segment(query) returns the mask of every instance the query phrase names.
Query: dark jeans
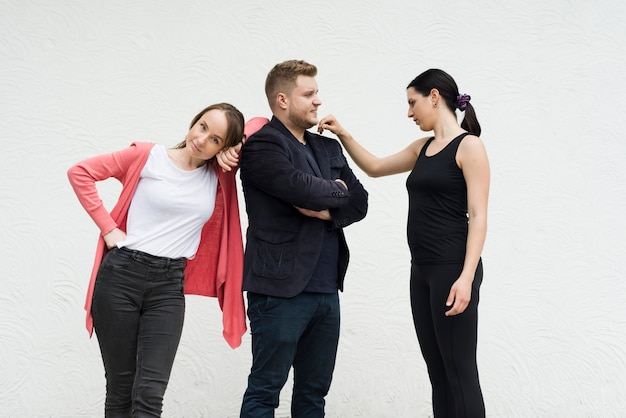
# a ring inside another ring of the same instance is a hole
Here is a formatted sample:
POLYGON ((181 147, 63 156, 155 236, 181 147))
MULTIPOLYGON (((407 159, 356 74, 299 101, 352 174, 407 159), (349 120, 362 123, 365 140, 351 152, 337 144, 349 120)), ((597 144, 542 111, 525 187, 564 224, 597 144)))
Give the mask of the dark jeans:
POLYGON ((324 416, 325 397, 329 390, 335 363, 339 335, 340 319, 339 294, 304 293, 292 298, 282 298, 262 295, 248 292, 248 315, 252 337, 252 348, 253 362, 242 404, 241 418, 259 418, 274 417, 274 412, 279 404, 279 394, 287 379, 291 367, 295 368, 291 410, 292 418, 316 418, 324 416))
POLYGON ((476 357, 479 292, 483 276, 482 262, 478 263, 473 283, 470 303, 463 313, 448 318, 444 313, 451 308, 445 305, 452 285, 462 271, 463 264, 438 264, 422 265, 412 264, 411 273, 411 303, 414 323, 422 353, 426 363, 432 387, 432 401, 435 418, 485 418, 485 408, 479 380, 476 357))
POLYGON ((105 257, 99 269, 93 296, 92 315, 105 369, 106 387, 105 417, 160 417, 162 408, 162 402, 181 335, 184 317, 185 301, 183 292, 185 259, 173 259, 152 256, 138 251, 114 248, 105 257))

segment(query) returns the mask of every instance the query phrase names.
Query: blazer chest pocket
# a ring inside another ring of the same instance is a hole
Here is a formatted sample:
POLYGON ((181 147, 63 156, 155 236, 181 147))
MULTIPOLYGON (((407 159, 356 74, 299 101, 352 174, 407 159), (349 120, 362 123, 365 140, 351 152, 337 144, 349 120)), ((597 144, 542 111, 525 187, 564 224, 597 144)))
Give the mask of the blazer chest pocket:
POLYGON ((294 240, 297 232, 275 229, 258 229, 254 234, 257 244, 256 252, 253 263, 253 267, 254 273, 260 276, 275 279, 287 279, 293 271, 294 265, 294 240))
POLYGON ((335 180, 334 179, 339 177, 342 169, 347 163, 345 159, 342 155, 336 155, 338 156, 334 156, 330 157, 330 161, 331 179, 335 180))

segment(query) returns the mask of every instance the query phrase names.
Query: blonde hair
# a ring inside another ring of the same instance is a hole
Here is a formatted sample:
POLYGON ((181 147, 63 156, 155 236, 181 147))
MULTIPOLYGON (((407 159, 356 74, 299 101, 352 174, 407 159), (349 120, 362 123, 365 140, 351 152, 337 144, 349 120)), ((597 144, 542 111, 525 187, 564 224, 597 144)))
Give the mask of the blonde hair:
POLYGON ((273 108, 276 97, 278 93, 290 94, 296 84, 296 80, 299 75, 314 77, 317 75, 317 67, 303 60, 289 60, 275 65, 270 71, 267 76, 265 86, 265 91, 270 107, 273 108))

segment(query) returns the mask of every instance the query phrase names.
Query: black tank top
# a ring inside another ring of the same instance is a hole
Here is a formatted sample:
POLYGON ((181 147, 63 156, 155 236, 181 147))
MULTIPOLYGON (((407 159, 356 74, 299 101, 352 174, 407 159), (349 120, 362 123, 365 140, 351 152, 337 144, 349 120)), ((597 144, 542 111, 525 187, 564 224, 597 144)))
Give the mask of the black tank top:
POLYGON ((462 170, 458 166, 455 159, 460 142, 469 133, 463 133, 454 139, 439 152, 431 156, 426 156, 426 150, 434 138, 430 138, 422 148, 415 165, 406 182, 409 198, 409 210, 407 228, 408 241, 413 263, 460 263, 464 261, 468 228, 467 203, 467 189, 462 170))

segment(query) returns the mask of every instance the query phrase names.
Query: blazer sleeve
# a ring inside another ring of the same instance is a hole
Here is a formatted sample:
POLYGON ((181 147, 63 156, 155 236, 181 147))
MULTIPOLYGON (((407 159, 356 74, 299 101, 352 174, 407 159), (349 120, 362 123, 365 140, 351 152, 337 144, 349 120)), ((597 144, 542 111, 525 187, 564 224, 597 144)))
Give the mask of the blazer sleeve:
POLYGON ((361 220, 366 216, 368 208, 368 193, 353 172, 349 166, 345 156, 341 152, 341 157, 342 165, 340 178, 348 185, 348 204, 341 207, 329 209, 332 217, 332 228, 343 228, 353 223, 361 220))
POLYGON ((287 147, 271 130, 263 130, 253 136, 243 147, 240 167, 242 181, 259 189, 266 193, 295 206, 313 210, 320 210, 343 207, 349 203, 348 192, 341 184, 333 180, 324 179, 311 175, 300 170, 296 167, 287 147))

